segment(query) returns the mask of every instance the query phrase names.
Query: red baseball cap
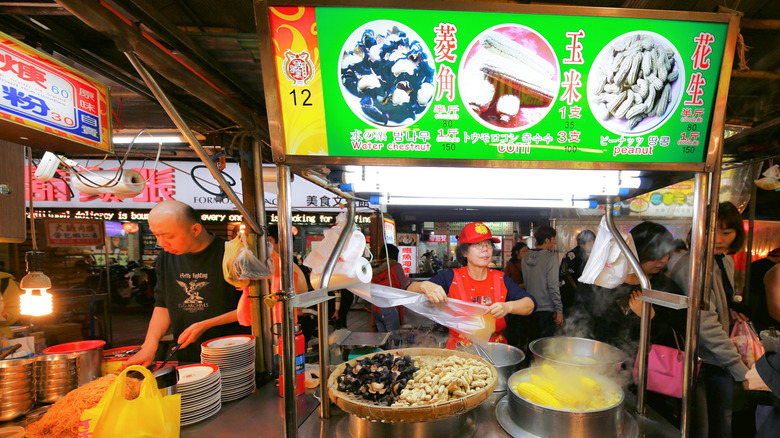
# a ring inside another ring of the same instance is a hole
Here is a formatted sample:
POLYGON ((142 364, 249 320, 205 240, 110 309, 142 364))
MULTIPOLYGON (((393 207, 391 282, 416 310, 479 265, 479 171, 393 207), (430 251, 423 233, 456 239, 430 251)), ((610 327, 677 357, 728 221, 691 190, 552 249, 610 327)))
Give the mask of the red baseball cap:
POLYGON ((501 241, 498 237, 493 237, 488 227, 481 222, 474 222, 466 225, 460 233, 458 237, 459 243, 464 243, 469 244, 478 243, 485 240, 490 240, 497 244, 501 241))

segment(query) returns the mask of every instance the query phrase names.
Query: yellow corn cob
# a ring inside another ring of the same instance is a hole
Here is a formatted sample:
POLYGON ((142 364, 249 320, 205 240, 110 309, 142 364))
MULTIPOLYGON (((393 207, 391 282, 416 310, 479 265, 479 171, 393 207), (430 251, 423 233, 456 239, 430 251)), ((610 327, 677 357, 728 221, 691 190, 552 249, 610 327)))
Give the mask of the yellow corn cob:
POLYGON ((585 391, 594 395, 601 395, 602 391, 601 385, 595 380, 589 377, 585 376, 581 376, 578 380, 578 382, 585 391))
POLYGON ((554 397, 549 393, 541 388, 529 382, 521 382, 515 386, 515 390, 521 397, 534 403, 543 406, 558 409, 563 409, 562 404, 554 397))
POLYGON ((564 405, 565 408, 572 409, 579 409, 589 404, 588 398, 583 392, 571 387, 567 387, 559 382, 554 382, 536 374, 532 374, 530 378, 532 383, 536 385, 549 393, 564 405))
POLYGON ((528 65, 548 77, 552 77, 555 73, 553 66, 548 62, 537 54, 511 39, 498 32, 489 32, 481 41, 482 46, 494 53, 505 57, 528 65))
POLYGON ((551 380, 556 381, 560 381, 561 377, 559 371, 552 366, 548 364, 544 364, 542 367, 542 371, 545 377, 546 377, 551 380))

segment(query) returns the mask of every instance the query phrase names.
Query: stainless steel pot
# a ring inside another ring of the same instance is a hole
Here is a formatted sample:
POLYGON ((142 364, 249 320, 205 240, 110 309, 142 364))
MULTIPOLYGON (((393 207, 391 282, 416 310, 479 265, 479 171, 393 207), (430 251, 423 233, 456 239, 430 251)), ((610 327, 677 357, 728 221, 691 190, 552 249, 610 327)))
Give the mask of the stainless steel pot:
POLYGON ((508 381, 509 389, 509 407, 514 422, 524 430, 539 437, 550 438, 564 437, 571 438, 616 438, 620 436, 624 425, 624 414, 623 405, 625 398, 623 390, 616 384, 606 379, 600 379, 600 383, 608 390, 616 391, 620 396, 620 402, 608 408, 600 410, 583 412, 560 410, 537 405, 521 397, 511 388, 520 381, 528 380, 527 374, 534 371, 534 367, 515 372, 508 381))
MULTIPOLYGON (((103 357, 103 351, 104 341, 79 341, 53 346, 43 350, 44 354, 61 356, 74 354, 78 355, 79 381, 79 387, 94 380, 101 376, 101 364, 103 357)), ((51 360, 56 362, 57 357, 51 360)))
POLYGON ((529 350, 534 356, 535 361, 549 361, 559 366, 574 367, 581 370, 586 370, 609 375, 619 372, 626 358, 624 353, 619 349, 606 343, 584 338, 558 336, 537 339, 529 344, 529 350))
POLYGON ((516 347, 510 345, 499 343, 488 343, 484 348, 493 361, 493 363, 498 373, 498 382, 495 391, 506 391, 507 387, 507 381, 512 374, 520 368, 522 362, 525 358, 523 351, 516 347))

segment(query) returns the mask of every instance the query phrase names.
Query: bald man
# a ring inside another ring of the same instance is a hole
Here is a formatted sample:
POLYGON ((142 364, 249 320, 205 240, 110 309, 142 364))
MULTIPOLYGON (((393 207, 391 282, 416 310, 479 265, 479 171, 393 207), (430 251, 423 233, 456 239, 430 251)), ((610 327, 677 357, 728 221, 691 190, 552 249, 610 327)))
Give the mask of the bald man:
POLYGON ((171 328, 177 342, 182 344, 177 355, 179 362, 200 362, 200 346, 196 342, 199 338, 203 341, 232 334, 249 333, 249 328, 238 326, 236 310, 240 294, 235 288, 224 280, 222 266, 225 247, 225 241, 206 231, 203 227, 196 212, 189 206, 178 201, 163 201, 151 210, 148 220, 149 226, 163 250, 158 257, 156 268, 158 281, 155 290, 155 305, 145 340, 140 351, 125 363, 124 367, 134 364, 148 365, 154 360, 160 339, 171 328))

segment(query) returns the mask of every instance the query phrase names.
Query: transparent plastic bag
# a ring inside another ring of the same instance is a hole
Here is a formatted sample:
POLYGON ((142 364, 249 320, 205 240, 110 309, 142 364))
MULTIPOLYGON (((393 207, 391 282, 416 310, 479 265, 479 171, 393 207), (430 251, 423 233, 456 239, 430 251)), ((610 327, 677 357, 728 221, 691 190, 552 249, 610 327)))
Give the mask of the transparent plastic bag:
MULTIPOLYGON (((233 266, 236 276, 239 280, 258 280, 267 278, 273 275, 275 271, 275 265, 272 257, 270 257, 264 262, 258 259, 251 251, 245 234, 242 234, 242 241, 245 245, 239 252, 234 262, 233 266)), ((267 254, 271 254, 273 247, 269 243, 267 247, 267 254)))
POLYGON ((379 307, 388 307, 403 306, 442 325, 459 332, 472 341, 482 344, 486 344, 495 328, 495 321, 488 312, 489 307, 468 302, 450 298, 445 302, 435 304, 430 302, 425 295, 371 283, 369 284, 359 284, 349 288, 351 292, 379 307), (491 321, 493 321, 493 325, 491 329, 491 321))
MULTIPOLYGON (((305 258, 303 264, 312 269, 312 274, 318 274, 323 272, 326 263, 334 249, 339 236, 346 225, 346 215, 342 213, 337 216, 335 225, 323 233, 324 237, 317 247, 305 258)), ((352 232, 339 257, 339 259, 334 269, 334 274, 352 274, 362 255, 366 244, 366 239, 362 232, 350 224, 350 227, 353 227, 352 232)))
MULTIPOLYGON (((628 274, 632 272, 629 262, 612 236, 606 223, 606 219, 602 218, 593 248, 579 281, 584 283, 597 285, 609 289, 614 288, 622 284, 628 274)), ((630 233, 621 233, 629 248, 636 254, 633 239, 630 233)))
POLYGON ((730 335, 731 340, 739 352, 743 362, 750 369, 758 359, 765 354, 765 350, 759 338, 747 322, 743 321, 737 321, 734 325, 730 335))

